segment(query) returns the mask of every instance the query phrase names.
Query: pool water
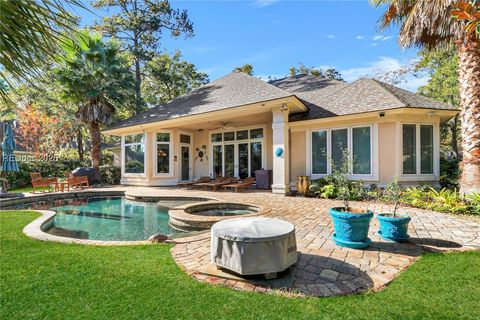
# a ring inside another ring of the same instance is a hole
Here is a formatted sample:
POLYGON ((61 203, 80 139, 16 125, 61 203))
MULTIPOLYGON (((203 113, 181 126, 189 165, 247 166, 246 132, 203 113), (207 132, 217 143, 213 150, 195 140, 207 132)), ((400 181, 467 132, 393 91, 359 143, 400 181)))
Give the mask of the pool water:
POLYGON ((129 200, 122 197, 104 197, 102 198, 91 198, 56 200, 52 202, 41 202, 28 205, 23 209, 48 209, 56 212, 52 227, 44 231, 50 234, 83 239, 98 240, 112 240, 127 241, 146 240, 152 235, 158 233, 169 235, 175 235, 179 232, 169 226, 168 208, 159 206, 155 203, 138 202, 129 200))
POLYGON ((241 209, 207 209, 209 210, 205 210, 196 212, 192 212, 192 214, 208 216, 226 216, 241 215, 254 213, 255 212, 251 210, 241 209))

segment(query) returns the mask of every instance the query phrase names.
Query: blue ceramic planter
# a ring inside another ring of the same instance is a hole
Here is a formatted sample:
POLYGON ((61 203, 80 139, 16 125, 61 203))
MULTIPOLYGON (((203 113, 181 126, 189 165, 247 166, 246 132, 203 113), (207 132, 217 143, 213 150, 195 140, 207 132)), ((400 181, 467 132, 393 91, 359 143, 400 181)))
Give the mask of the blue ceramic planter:
POLYGON ((408 229, 408 225, 411 219, 409 216, 403 215, 395 217, 382 214, 378 214, 377 218, 380 224, 380 229, 378 233, 381 237, 387 240, 398 242, 403 242, 409 240, 408 229))
POLYGON ((360 213, 360 214, 340 211, 343 208, 330 208, 329 212, 333 220, 335 232, 332 237, 336 244, 342 246, 352 248, 360 249, 368 247, 372 241, 368 237, 369 225, 370 221, 373 216, 373 212, 360 213))

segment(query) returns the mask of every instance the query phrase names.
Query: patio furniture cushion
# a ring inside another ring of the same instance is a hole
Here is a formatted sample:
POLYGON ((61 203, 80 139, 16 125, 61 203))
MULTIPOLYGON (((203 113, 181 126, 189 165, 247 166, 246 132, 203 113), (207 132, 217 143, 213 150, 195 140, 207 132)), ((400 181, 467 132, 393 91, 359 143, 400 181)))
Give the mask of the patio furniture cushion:
POLYGON ((235 272, 241 275, 266 274, 280 272, 295 264, 297 260, 295 229, 291 223, 280 219, 261 217, 253 217, 251 218, 239 218, 223 220, 213 225, 211 231, 211 261, 216 265, 235 272))

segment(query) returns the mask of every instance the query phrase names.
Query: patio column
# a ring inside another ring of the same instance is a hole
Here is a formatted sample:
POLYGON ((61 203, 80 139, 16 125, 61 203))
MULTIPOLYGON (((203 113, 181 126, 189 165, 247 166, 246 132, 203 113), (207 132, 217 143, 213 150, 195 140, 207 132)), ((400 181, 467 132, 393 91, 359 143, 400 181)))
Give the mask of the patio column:
POLYGON ((288 124, 288 110, 285 105, 276 110, 273 110, 273 119, 272 123, 273 135, 272 143, 273 147, 273 176, 272 193, 285 194, 289 189, 289 165, 288 161, 289 153, 288 149, 289 145, 288 135, 289 131, 288 124))

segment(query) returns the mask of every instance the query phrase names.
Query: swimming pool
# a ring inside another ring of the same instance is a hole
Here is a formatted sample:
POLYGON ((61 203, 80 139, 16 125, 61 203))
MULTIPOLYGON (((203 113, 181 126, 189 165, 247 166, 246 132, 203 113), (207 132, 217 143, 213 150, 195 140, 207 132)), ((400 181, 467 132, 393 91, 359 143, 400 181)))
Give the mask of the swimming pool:
MULTIPOLYGON (((15 206, 15 209, 36 209, 51 210, 56 212, 53 222, 44 232, 54 235, 81 239, 98 240, 134 241, 147 239, 152 235, 158 233, 169 235, 178 236, 182 234, 169 226, 168 207, 160 206, 156 203, 141 202, 129 200, 122 197, 88 197, 86 198, 66 199, 43 201, 15 206)), ((199 202, 184 200, 180 203, 199 202)))

